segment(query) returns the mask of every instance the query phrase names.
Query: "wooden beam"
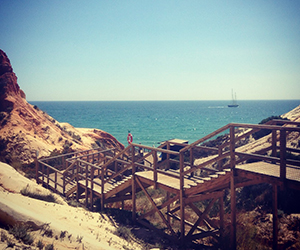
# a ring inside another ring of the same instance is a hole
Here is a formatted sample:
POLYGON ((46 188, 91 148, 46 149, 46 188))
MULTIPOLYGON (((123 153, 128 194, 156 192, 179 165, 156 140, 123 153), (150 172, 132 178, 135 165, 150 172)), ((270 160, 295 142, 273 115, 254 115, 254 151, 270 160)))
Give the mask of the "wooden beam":
POLYGON ((276 157, 277 151, 277 132, 276 130, 272 130, 272 155, 271 153, 272 157, 276 157))
POLYGON ((185 199, 184 188, 184 153, 180 153, 180 196, 179 200, 180 204, 180 216, 181 220, 180 225, 180 230, 181 236, 180 234, 181 243, 183 243, 185 235, 185 222, 184 224, 185 218, 185 204, 184 197, 185 199))
MULTIPOLYGON (((235 169, 236 173, 238 177, 242 177, 246 178, 250 180, 253 180, 254 184, 256 184, 255 181, 258 181, 258 183, 263 183, 275 184, 279 186, 282 186, 282 183, 278 177, 272 176, 264 175, 257 173, 240 169, 235 169)), ((240 187, 243 185, 240 183, 235 185, 239 187, 240 187)))
POLYGON ((216 237, 216 235, 219 231, 218 229, 214 229, 216 230, 206 231, 201 233, 195 234, 190 237, 191 240, 194 240, 203 238, 211 236, 216 237))
POLYGON ((118 202, 126 200, 130 200, 132 199, 132 195, 130 194, 126 195, 112 197, 105 199, 106 204, 107 203, 111 203, 118 202))
POLYGON ((152 206, 161 218, 162 220, 171 232, 172 235, 176 235, 172 228, 164 216, 161 212, 157 207, 157 206, 147 191, 143 186, 141 182, 140 182, 138 177, 136 177, 136 180, 138 184, 142 189, 148 199, 152 205, 152 206))
POLYGON ((94 192, 94 165, 92 165, 91 168, 91 184, 90 199, 90 209, 93 210, 93 206, 94 192))
POLYGON ((280 133, 280 177, 282 181, 285 181, 286 177, 286 132, 285 130, 281 130, 280 133))
POLYGON ((179 155, 179 152, 177 151, 167 150, 165 149, 152 147, 138 144, 132 143, 131 145, 135 147, 138 147, 146 149, 157 152, 161 152, 163 153, 175 155, 179 155))
POLYGON ((134 163, 135 159, 134 148, 131 143, 132 156, 131 154, 132 168, 132 218, 134 225, 136 222, 136 181, 137 179, 135 171, 135 165, 134 163))
POLYGON ((231 250, 236 250, 236 200, 235 181, 235 177, 233 172, 232 170, 230 186, 231 204, 231 229, 230 240, 230 244, 231 250))
POLYGON ((273 189, 272 193, 273 199, 272 198, 273 212, 273 250, 277 250, 278 248, 278 212, 277 208, 278 204, 278 198, 277 185, 274 185, 273 183, 273 189))
POLYGON ((150 229, 151 229, 156 232, 163 237, 167 238, 168 239, 172 242, 175 242, 173 241, 177 242, 177 238, 175 237, 173 237, 165 233, 161 230, 143 220, 137 222, 144 226, 150 229))
MULTIPOLYGON (((171 213, 167 215, 169 215, 169 216, 175 219, 180 222, 181 220, 182 219, 178 216, 174 214, 171 213)), ((193 227, 194 223, 193 223, 189 221, 185 220, 184 223, 190 227, 193 227)), ((202 232, 206 232, 205 231, 202 227, 201 229, 198 225, 197 230, 198 230, 202 232)))
POLYGON ((196 202, 210 199, 217 198, 221 197, 223 195, 223 191, 221 191, 217 192, 204 194, 200 194, 194 195, 190 197, 187 197, 185 200, 185 202, 188 206, 191 202, 192 203, 196 202))
POLYGON ((154 189, 157 189, 157 152, 155 151, 154 150, 152 155, 153 157, 153 175, 154 185, 154 189))
POLYGON ((219 199, 219 208, 220 224, 220 243, 221 249, 225 249, 224 242, 224 229, 225 231, 224 222, 224 197, 223 199, 224 195, 224 191, 223 194, 219 199))
POLYGON ((206 208, 203 213, 200 212, 198 208, 191 203, 189 205, 195 212, 199 217, 196 222, 195 222, 193 227, 191 228, 186 237, 190 237, 193 233, 197 227, 203 220, 207 215, 209 211, 217 199, 218 198, 213 198, 215 199, 212 199, 206 208))

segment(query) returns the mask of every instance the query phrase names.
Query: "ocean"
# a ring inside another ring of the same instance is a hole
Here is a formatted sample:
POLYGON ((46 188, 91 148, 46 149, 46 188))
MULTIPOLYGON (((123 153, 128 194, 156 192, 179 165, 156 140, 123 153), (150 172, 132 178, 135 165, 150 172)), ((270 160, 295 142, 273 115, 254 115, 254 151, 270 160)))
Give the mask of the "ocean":
POLYGON ((30 103, 37 106, 55 119, 60 122, 67 122, 75 127, 84 128, 95 128, 103 130, 111 134, 118 140, 126 146, 128 130, 133 136, 133 142, 145 145, 157 147, 160 142, 174 138, 187 140, 191 143, 197 140, 219 128, 231 122, 257 124, 262 120, 271 116, 277 116, 288 112, 300 104, 300 100, 260 100, 250 101, 239 101, 239 108, 227 108, 228 101, 54 101, 31 101, 30 103))

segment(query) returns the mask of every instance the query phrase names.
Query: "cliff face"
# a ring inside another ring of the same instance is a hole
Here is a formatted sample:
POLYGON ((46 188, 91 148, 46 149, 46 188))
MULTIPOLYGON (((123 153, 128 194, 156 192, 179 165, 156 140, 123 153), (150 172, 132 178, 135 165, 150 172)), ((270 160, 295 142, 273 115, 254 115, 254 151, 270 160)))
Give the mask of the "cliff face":
POLYGON ((34 160, 37 149, 39 152, 39 156, 48 156, 53 150, 64 151, 91 149, 93 147, 101 147, 104 149, 116 147, 120 149, 125 147, 120 143, 111 135, 103 131, 96 129, 87 129, 75 128, 69 124, 65 123, 60 123, 44 112, 37 107, 28 103, 25 98, 25 94, 20 88, 17 82, 17 78, 13 70, 7 55, 0 49, 0 161, 10 163, 14 162, 25 163, 29 163, 34 160))
POLYGON ((23 91, 22 91, 17 83, 17 78, 12 68, 9 60, 5 53, 1 50, 0 51, 0 111, 4 111, 7 112, 11 111, 14 105, 14 102, 13 97, 18 97, 16 98, 25 99, 25 95, 23 91))

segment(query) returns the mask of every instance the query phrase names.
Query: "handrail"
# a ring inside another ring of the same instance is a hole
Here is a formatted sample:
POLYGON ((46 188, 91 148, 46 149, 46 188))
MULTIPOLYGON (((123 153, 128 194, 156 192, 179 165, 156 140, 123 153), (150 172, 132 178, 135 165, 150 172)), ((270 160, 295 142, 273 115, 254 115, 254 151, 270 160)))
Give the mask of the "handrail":
POLYGON ((132 143, 131 145, 135 147, 138 147, 148 149, 154 151, 168 154, 179 155, 179 152, 178 151, 174 151, 160 148, 156 148, 152 147, 139 144, 132 143))
POLYGON ((192 165, 190 169, 183 172, 184 176, 185 175, 189 174, 199 169, 203 168, 207 165, 209 165, 213 163, 223 159, 230 156, 230 152, 229 151, 227 152, 226 153, 221 155, 222 156, 217 155, 216 157, 209 159, 209 160, 198 165, 192 165))
POLYGON ((58 172, 60 173, 61 172, 57 169, 53 167, 46 163, 39 160, 37 161, 42 164, 48 168, 52 169, 53 171, 58 172))
POLYGON ((111 159, 102 166, 103 169, 107 168, 107 166, 108 166, 122 155, 131 147, 130 145, 128 146, 117 154, 111 159))
POLYGON ((187 151, 193 147, 209 139, 226 130, 229 129, 230 125, 231 124, 228 124, 220 128, 198 140, 193 143, 190 144, 183 148, 179 151, 181 153, 182 151, 182 153, 187 151))
POLYGON ((75 153, 64 154, 59 156, 66 162, 70 163, 65 169, 61 171, 45 162, 54 159, 58 157, 51 157, 37 160, 37 172, 43 177, 49 186, 49 181, 55 182, 55 186, 61 186, 57 182, 57 173, 62 175, 64 179, 63 185, 67 184, 77 177, 85 178, 86 181, 92 181, 91 185, 95 184, 101 187, 103 193, 105 184, 119 176, 123 179, 123 172, 131 169, 133 176, 138 167, 144 170, 153 171, 154 186, 157 186, 157 173, 174 177, 180 179, 180 186, 184 188, 184 176, 192 173, 199 169, 206 169, 206 166, 217 163, 226 158, 230 157, 231 168, 234 169, 235 165, 245 161, 250 158, 268 161, 274 163, 280 163, 280 175, 283 181, 286 177, 286 165, 291 164, 299 166, 299 161, 286 159, 286 151, 296 152, 300 152, 300 150, 292 148, 288 148, 286 144, 286 136, 292 131, 300 132, 300 122, 294 122, 283 120, 272 120, 264 124, 254 124, 230 123, 220 128, 198 140, 190 144, 178 143, 173 143, 184 147, 178 151, 170 150, 170 145, 167 141, 156 148, 139 144, 132 143, 127 147, 120 151, 116 152, 115 148, 98 151, 95 149, 86 150, 75 153), (269 146, 253 153, 246 153, 236 150, 236 143, 241 140, 261 129, 268 129, 274 131, 272 134, 272 139, 269 146), (222 133, 229 129, 228 138, 220 145, 212 147, 201 145, 201 143, 206 141, 217 135, 222 133), (194 160, 194 154, 196 149, 215 152, 215 155, 200 164, 195 165, 194 160), (167 170, 170 166, 170 162, 176 162, 179 166, 178 175, 173 174, 159 168, 166 164, 167 170), (163 161, 157 160, 157 153, 167 154, 167 158, 163 161), (89 162, 89 156, 93 156, 98 154, 97 164, 89 162), (49 170, 54 171, 56 176, 54 180, 49 177, 49 170), (101 185, 92 179, 101 177, 101 185), (169 155, 179 156, 179 160, 171 159, 169 155), (263 153, 272 150, 271 156, 263 155, 263 153), (111 170, 110 165, 115 161, 115 169, 111 170), (280 152, 280 157, 276 157, 276 153, 279 148, 280 152), (146 159, 150 156, 153 156, 153 162, 146 159), (42 172, 38 171, 39 163, 42 167, 42 172), (74 158, 63 158, 70 155, 74 155, 74 158), (240 130, 242 133, 236 133, 239 128, 247 130, 240 130), (142 150, 143 154, 139 154, 137 149, 142 150), (80 163, 85 164, 82 166, 76 165, 76 163, 80 163), (183 169, 187 166, 191 167, 188 169, 183 169), (186 159, 189 152, 189 160, 186 159), (147 160, 149 165, 144 164, 147 160), (278 126, 278 124, 283 124, 283 126, 278 126), (102 154, 100 158, 99 154, 102 154))
POLYGON ((72 160, 80 158, 89 156, 94 155, 101 153, 103 153, 111 151, 115 149, 116 148, 111 148, 113 149, 108 149, 100 151, 99 151, 92 153, 82 155, 71 158, 66 159, 66 161, 72 161, 72 160))
POLYGON ((248 128, 257 129, 267 129, 271 130, 288 131, 296 131, 300 132, 300 127, 290 127, 274 125, 255 124, 251 124, 237 123, 230 123, 229 126, 232 127, 248 128))
MULTIPOLYGON (((65 157, 66 156, 74 155, 90 151, 94 151, 95 149, 95 151, 99 149, 103 149, 99 147, 97 148, 96 148, 85 150, 73 152, 65 154, 63 154, 59 155, 59 157, 65 157)), ((49 157, 38 159, 42 161, 54 159, 58 158, 58 157, 58 156, 51 156, 53 157, 49 157)), ((111 148, 113 149, 109 149, 112 150, 116 148, 111 148)))

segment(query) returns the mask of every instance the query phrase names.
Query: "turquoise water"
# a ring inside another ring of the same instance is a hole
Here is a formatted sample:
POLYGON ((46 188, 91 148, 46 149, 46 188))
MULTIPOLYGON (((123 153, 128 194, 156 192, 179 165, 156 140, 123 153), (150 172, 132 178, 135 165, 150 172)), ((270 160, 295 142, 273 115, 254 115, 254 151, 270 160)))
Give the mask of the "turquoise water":
POLYGON ((227 108, 228 101, 108 101, 74 102, 30 102, 31 104, 36 105, 41 109, 60 122, 67 122, 75 127, 96 128, 103 130, 111 134, 122 143, 127 145, 127 134, 129 129, 132 133, 134 142, 152 146, 157 146, 159 142, 173 138, 184 139, 193 142, 221 127, 231 122, 257 124, 262 120, 270 116, 281 115, 291 110, 300 104, 300 100, 270 100, 266 101, 239 101, 239 108, 227 108))

